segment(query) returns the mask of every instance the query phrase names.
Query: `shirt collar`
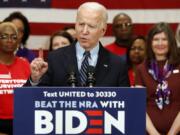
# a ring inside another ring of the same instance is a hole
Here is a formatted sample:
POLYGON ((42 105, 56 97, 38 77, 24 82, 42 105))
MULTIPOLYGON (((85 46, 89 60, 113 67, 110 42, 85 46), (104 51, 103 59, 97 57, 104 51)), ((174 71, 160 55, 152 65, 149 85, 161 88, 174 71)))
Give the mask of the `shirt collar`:
MULTIPOLYGON (((81 60, 83 57, 83 55, 85 51, 85 49, 80 46, 79 42, 77 42, 76 45, 76 55, 78 60, 81 60)), ((91 50, 90 49, 91 58, 96 57, 98 54, 100 46, 99 43, 91 50)))

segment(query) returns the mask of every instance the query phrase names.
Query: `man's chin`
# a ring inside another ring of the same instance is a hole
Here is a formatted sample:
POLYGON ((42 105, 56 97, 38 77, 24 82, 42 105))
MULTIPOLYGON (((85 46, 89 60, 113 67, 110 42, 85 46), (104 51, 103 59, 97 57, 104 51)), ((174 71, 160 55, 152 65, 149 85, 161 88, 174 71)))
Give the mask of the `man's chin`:
POLYGON ((87 44, 89 43, 84 42, 80 42, 81 47, 85 48, 85 49, 90 47, 92 45, 87 44))

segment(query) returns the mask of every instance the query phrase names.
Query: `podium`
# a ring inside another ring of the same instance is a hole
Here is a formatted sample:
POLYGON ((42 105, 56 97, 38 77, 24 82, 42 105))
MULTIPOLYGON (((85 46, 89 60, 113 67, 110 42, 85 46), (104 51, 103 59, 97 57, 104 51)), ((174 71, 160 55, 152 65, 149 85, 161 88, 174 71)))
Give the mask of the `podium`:
POLYGON ((145 88, 131 88, 109 87, 100 88, 102 87, 85 88, 79 87, 74 88, 64 87, 25 87, 15 89, 14 116, 14 135, 70 135, 113 135, 145 135, 146 94, 145 88))

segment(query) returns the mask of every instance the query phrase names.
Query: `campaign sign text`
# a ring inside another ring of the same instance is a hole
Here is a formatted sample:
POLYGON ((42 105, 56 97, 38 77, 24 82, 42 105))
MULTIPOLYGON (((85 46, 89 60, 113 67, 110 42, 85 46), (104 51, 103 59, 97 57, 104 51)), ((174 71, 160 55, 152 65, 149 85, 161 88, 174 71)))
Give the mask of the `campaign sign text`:
POLYGON ((143 88, 101 88, 61 88, 57 87, 53 88, 51 87, 47 88, 43 87, 38 87, 34 88, 19 88, 15 90, 15 94, 14 131, 14 135, 107 135, 145 135, 145 108, 146 104, 145 93, 145 89, 143 88))

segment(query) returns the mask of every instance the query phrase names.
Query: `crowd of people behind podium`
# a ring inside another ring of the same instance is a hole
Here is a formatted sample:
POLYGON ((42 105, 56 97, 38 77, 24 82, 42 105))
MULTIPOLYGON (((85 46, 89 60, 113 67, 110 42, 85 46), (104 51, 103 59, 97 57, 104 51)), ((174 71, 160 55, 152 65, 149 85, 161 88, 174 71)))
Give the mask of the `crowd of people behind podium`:
MULTIPOLYGON (((113 43, 107 45, 103 45, 105 49, 113 54, 118 55, 120 59, 126 63, 127 73, 130 82, 129 87, 147 87, 147 98, 146 127, 147 134, 152 135, 180 135, 180 92, 180 49, 178 48, 180 43, 180 24, 177 28, 176 35, 174 33, 170 25, 164 22, 160 22, 153 25, 149 30, 148 35, 134 35, 133 30, 134 26, 133 21, 129 15, 125 13, 119 13, 114 18, 112 22, 112 32, 115 39, 113 43)), ((29 22, 26 16, 22 13, 17 11, 12 13, 0 23, 0 80, 21 79, 28 80, 32 71, 30 64, 34 59, 38 58, 38 54, 36 54, 25 46, 31 33, 29 22), (19 72, 17 68, 21 69, 19 72)), ((81 33, 76 33, 77 29, 77 26, 67 25, 64 29, 55 31, 50 35, 49 42, 49 48, 48 53, 50 54, 56 50, 60 50, 67 47, 76 45, 79 41, 78 36, 81 33)), ((0 135, 13 135, 13 94, 7 94, 5 91, 0 93, 0 135)), ((42 54, 43 59, 48 60, 48 58, 44 58, 42 54)), ((11 88, 12 91, 15 88, 11 88)), ((2 87, 1 91, 3 91, 2 87)))

